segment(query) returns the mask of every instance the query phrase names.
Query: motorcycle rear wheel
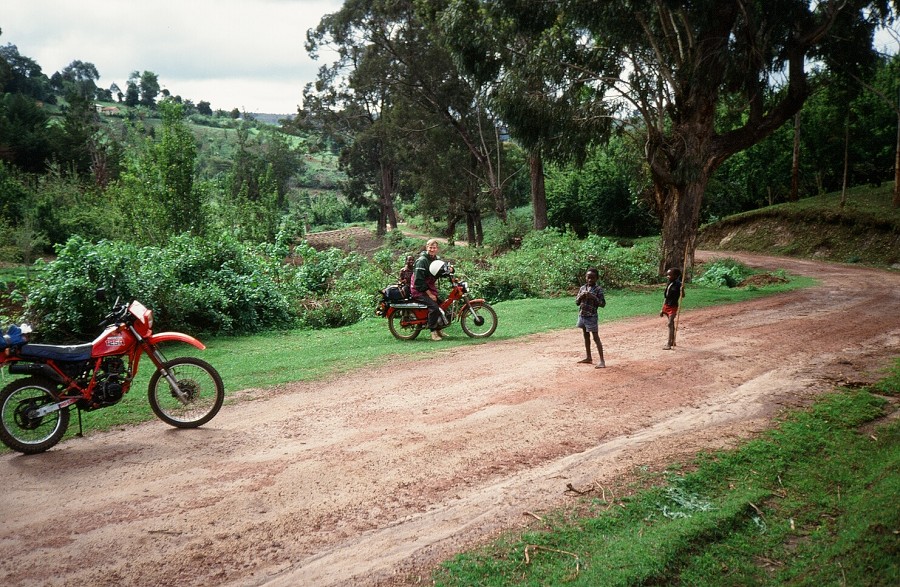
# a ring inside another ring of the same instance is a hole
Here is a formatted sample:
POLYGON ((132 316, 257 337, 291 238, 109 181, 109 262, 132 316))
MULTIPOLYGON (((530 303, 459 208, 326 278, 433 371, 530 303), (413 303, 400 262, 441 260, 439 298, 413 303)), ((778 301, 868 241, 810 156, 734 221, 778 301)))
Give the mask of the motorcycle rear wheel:
POLYGON ((0 440, 11 449, 26 454, 36 454, 46 451, 62 439, 68 427, 70 416, 68 407, 37 418, 29 418, 28 411, 59 402, 55 394, 57 385, 49 379, 37 375, 13 381, 0 391, 0 440))
POLYGON ((460 319, 460 325, 462 329, 469 337, 476 338, 486 338, 491 336, 495 332, 498 322, 496 313, 490 305, 486 303, 471 303, 463 309, 460 319))
POLYGON ((388 327, 393 336, 400 340, 404 340, 408 341, 416 338, 422 330, 422 324, 417 324, 403 325, 403 322, 411 322, 417 319, 413 310, 409 309, 396 309, 388 318, 388 327))
POLYGON ((171 373, 178 383, 180 391, 187 396, 187 403, 183 403, 172 389, 162 369, 158 370, 151 376, 148 392, 148 400, 153 411, 159 419, 172 426, 179 428, 196 428, 210 421, 220 409, 224 400, 224 385, 220 376, 216 369, 203 360, 192 357, 180 357, 164 363, 163 367, 171 373))

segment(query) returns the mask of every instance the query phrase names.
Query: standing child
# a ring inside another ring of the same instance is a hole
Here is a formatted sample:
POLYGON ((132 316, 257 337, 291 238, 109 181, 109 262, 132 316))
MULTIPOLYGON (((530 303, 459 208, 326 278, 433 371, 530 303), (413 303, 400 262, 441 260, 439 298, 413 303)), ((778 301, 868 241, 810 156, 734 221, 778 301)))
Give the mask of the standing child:
POLYGON ((605 307, 605 299, 603 289, 597 284, 599 273, 597 269, 591 268, 586 271, 585 279, 586 284, 581 286, 576 296, 575 302, 579 307, 577 326, 583 330, 584 343, 587 357, 578 363, 592 364, 592 359, 590 339, 592 335, 598 351, 599 361, 595 368, 605 368, 603 349, 598 332, 598 308, 605 307))
POLYGON ((677 268, 669 268, 666 273, 668 283, 664 293, 664 303, 659 317, 668 317, 668 341, 662 350, 670 350, 676 346, 676 327, 675 322, 679 307, 680 300, 684 297, 682 289, 681 274, 681 270, 677 268))

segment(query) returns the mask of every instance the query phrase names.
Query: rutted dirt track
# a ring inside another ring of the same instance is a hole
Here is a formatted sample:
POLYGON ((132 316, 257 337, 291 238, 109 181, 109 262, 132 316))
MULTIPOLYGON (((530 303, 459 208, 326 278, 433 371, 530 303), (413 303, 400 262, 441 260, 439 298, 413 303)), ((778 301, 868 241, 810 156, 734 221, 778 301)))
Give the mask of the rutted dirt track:
MULTIPOLYGON (((537 523, 535 516, 574 500, 567 486, 611 496, 622 492, 624 481, 638 466, 657 470, 700 451, 731 446, 767 427, 780 410, 804 404, 836 383, 868 383, 900 352, 900 274, 848 266, 727 253, 754 266, 785 269, 821 279, 822 286, 747 303, 700 310, 691 309, 688 292, 676 351, 663 351, 665 321, 654 316, 607 324, 600 323, 608 369, 576 364, 583 352, 580 332, 574 329, 516 340, 466 344, 444 351, 434 342, 435 352, 432 363, 406 362, 358 371, 331 381, 242 393, 253 400, 227 404, 208 427, 180 432, 157 421, 67 442, 39 456, 0 456, 0 585, 238 585, 410 585, 427 581, 427 569, 449 555, 507 529, 537 523)), ((447 332, 464 337, 456 326, 447 332)))

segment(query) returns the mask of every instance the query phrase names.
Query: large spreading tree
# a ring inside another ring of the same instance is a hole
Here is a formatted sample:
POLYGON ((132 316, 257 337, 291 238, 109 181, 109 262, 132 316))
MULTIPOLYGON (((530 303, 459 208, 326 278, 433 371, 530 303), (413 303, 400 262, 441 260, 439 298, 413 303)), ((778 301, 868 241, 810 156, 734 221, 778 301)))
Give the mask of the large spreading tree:
MULTIPOLYGON (((397 139, 403 140, 412 133, 425 134, 436 124, 451 132, 444 135, 465 148, 475 165, 482 190, 489 195, 498 218, 505 221, 507 212, 506 189, 516 170, 507 169, 498 119, 485 95, 481 80, 464 74, 437 36, 440 32, 433 27, 433 9, 444 4, 420 2, 416 0, 347 0, 339 11, 324 17, 317 28, 308 32, 307 48, 314 56, 321 46, 336 49, 339 58, 333 65, 321 68, 315 91, 304 94, 304 103, 324 105, 348 119, 358 111, 367 117, 364 147, 381 169, 390 173, 392 182, 382 181, 382 187, 391 184, 397 178, 397 139)), ((478 218, 467 217, 467 224, 479 222, 478 218)), ((465 174, 469 169, 457 169, 465 174)))
MULTIPOLYGON (((760 142, 795 116, 816 86, 812 71, 821 67, 840 75, 869 67, 874 62, 873 37, 877 27, 897 17, 898 0, 621 0, 614 2, 563 0, 536 4, 522 0, 449 0, 445 8, 451 22, 466 13, 478 27, 449 27, 450 34, 463 29, 468 37, 453 42, 466 59, 489 63, 505 55, 514 56, 501 64, 500 75, 533 80, 536 69, 559 86, 554 95, 569 101, 576 95, 581 105, 574 115, 589 123, 592 116, 616 107, 619 123, 611 128, 643 134, 645 160, 654 185, 653 202, 662 223, 662 267, 679 266, 693 257, 703 195, 712 174, 729 157, 760 142), (516 30, 519 46, 493 47, 487 41, 494 25, 500 40, 511 38, 505 31, 516 30), (523 59, 521 34, 529 35, 530 58, 523 59)), ((554 94, 536 93, 552 112, 562 111, 552 105, 554 94)))

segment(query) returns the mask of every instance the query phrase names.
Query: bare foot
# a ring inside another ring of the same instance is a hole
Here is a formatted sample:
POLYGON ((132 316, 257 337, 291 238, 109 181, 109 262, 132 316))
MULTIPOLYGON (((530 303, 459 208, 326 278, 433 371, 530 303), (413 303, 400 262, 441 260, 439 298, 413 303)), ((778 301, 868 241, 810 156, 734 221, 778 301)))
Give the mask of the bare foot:
POLYGON ((592 363, 592 359, 590 358, 586 358, 578 362, 580 364, 588 364, 592 363))
POLYGON ((604 368, 606 367, 605 362, 605 361, 601 359, 598 363, 595 368, 597 369, 604 368))

